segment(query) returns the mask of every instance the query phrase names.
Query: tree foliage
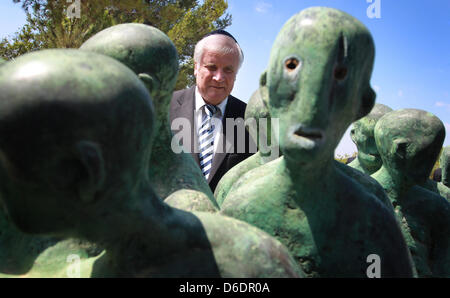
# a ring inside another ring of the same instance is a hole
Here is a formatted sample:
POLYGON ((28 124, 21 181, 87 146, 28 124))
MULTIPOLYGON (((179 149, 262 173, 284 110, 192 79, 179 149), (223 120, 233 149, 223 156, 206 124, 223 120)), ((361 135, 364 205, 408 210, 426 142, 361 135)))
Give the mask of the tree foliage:
POLYGON ((225 12, 228 6, 227 0, 204 0, 202 4, 195 0, 80 0, 80 18, 68 18, 68 8, 72 4, 64 0, 13 0, 14 3, 20 4, 25 11, 27 16, 26 24, 11 38, 3 38, 0 42, 0 56, 8 60, 34 50, 52 48, 78 48, 83 42, 96 33, 110 26, 123 23, 142 23, 154 26, 164 32, 172 39, 179 53, 180 65, 180 74, 177 82, 176 89, 182 89, 194 83, 192 58, 195 44, 201 37, 210 31, 225 28, 231 24, 231 16, 225 12))

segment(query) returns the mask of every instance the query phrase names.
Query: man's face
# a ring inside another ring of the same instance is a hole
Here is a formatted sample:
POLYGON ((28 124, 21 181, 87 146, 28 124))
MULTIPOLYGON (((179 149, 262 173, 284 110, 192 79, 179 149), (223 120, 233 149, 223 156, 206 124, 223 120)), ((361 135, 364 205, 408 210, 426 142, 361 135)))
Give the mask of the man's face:
POLYGON ((235 47, 235 44, 221 36, 215 37, 217 36, 211 36, 204 48, 203 54, 199 62, 195 63, 194 72, 196 79, 196 83, 200 93, 205 101, 210 104, 216 105, 221 103, 231 92, 233 88, 239 66, 239 55, 237 51, 234 51, 230 53, 224 53, 219 50, 222 46, 235 47))

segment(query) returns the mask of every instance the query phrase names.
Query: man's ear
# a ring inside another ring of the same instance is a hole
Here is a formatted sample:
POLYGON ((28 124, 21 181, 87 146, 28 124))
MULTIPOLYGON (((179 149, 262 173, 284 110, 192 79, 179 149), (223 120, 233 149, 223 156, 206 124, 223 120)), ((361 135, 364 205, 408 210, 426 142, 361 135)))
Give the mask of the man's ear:
POLYGON ((197 77, 197 64, 198 63, 194 62, 194 77, 197 77))
POLYGON ((376 95, 375 91, 369 86, 362 95, 360 107, 356 117, 354 120, 355 121, 369 114, 373 107, 374 107, 376 95))
POLYGON ((102 189, 105 179, 105 166, 103 156, 100 147, 95 143, 88 141, 83 140, 76 143, 75 150, 77 157, 81 163, 85 171, 86 175, 80 182, 77 186, 78 192, 79 197, 82 202, 89 202, 93 201, 97 192, 102 189))
POLYGON ((147 87, 147 88, 152 96, 153 96, 155 91, 159 90, 160 86, 160 84, 158 80, 152 76, 146 73, 140 73, 138 76, 141 80, 147 87))

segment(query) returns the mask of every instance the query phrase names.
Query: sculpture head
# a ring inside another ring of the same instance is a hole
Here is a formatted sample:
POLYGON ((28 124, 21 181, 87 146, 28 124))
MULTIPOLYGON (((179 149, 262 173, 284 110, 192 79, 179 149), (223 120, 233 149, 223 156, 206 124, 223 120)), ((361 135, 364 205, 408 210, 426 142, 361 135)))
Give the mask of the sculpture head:
POLYGON ((280 148, 286 159, 296 163, 308 163, 313 160, 332 160, 335 149, 347 128, 351 123, 368 114, 374 105, 375 94, 370 85, 370 80, 374 59, 374 43, 370 33, 363 24, 351 16, 336 9, 321 7, 314 7, 302 11, 288 20, 279 33, 272 48, 267 76, 267 85, 269 92, 269 107, 272 118, 280 118, 279 142, 280 148))
POLYGON ((450 146, 448 146, 443 148, 439 162, 442 170, 442 183, 448 187, 450 187, 450 146))
POLYGON ((173 43, 166 34, 154 27, 142 24, 131 23, 129 24, 122 24, 110 27, 99 32, 84 42, 80 49, 83 50, 92 51, 112 57, 121 62, 133 70, 146 85, 150 91, 157 113, 163 117, 162 121, 166 121, 168 108, 177 79, 178 73, 178 53, 173 43))
POLYGON ((150 96, 145 86, 131 70, 116 60, 99 54, 74 50, 45 50, 24 55, 0 68, 0 156, 0 197, 14 223, 24 232, 36 234, 40 233, 74 237, 81 227, 92 229, 89 225, 98 215, 127 203, 123 198, 139 184, 148 183, 148 169, 153 133, 153 108, 150 96))
POLYGON ((377 171, 382 166, 382 162, 375 143, 374 134, 374 129, 378 120, 387 113, 392 111, 392 109, 382 104, 376 104, 368 115, 353 123, 351 134, 352 141, 354 142, 358 150, 358 159, 362 167, 373 173, 377 171))
POLYGON ((409 186, 425 183, 439 155, 445 136, 445 129, 443 124, 439 118, 428 112, 422 110, 412 109, 404 109, 388 113, 379 120, 375 127, 375 139, 377 147, 382 159, 383 165, 394 180, 409 186))

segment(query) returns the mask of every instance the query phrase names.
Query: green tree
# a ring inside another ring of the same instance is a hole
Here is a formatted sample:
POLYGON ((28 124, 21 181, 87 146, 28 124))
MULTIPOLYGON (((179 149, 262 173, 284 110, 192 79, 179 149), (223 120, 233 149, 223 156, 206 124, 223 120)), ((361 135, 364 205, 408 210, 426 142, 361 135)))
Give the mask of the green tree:
POLYGON ((110 26, 123 23, 142 23, 154 26, 167 34, 173 41, 179 53, 180 65, 180 71, 176 89, 182 89, 194 83, 193 68, 193 53, 196 42, 209 31, 225 28, 231 24, 231 16, 226 11, 228 5, 226 0, 206 0, 201 4, 196 0, 80 0, 80 18, 68 18, 67 8, 72 4, 64 0, 13 0, 14 3, 20 3, 25 11, 27 16, 26 24, 11 38, 3 38, 0 42, 0 56, 8 60, 34 50, 52 48, 78 48, 83 42, 96 33, 110 26))

